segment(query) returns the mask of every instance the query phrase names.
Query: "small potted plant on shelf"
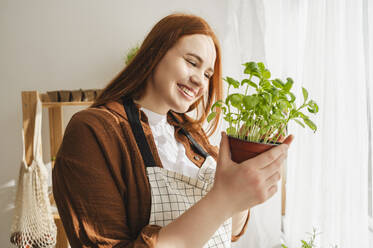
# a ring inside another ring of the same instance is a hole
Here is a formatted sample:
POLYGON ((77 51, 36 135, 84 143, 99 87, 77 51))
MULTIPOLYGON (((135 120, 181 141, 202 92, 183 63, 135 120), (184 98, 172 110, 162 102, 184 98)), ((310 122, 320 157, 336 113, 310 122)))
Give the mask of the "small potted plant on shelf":
POLYGON ((134 46, 128 50, 126 55, 125 56, 125 65, 128 65, 130 63, 137 53, 140 47, 138 44, 134 46))
POLYGON ((294 82, 292 78, 288 77, 284 83, 281 79, 271 79, 271 72, 261 63, 249 62, 244 64, 244 73, 249 76, 240 82, 230 77, 222 78, 228 85, 228 93, 225 101, 220 100, 214 103, 211 108, 211 112, 207 118, 208 123, 217 116, 217 112, 222 111, 224 120, 230 124, 226 130, 229 140, 232 158, 232 160, 238 163, 253 157, 275 146, 280 144, 280 138, 284 136, 287 126, 290 121, 294 121, 303 127, 307 126, 316 133, 317 127, 304 112, 306 108, 309 113, 316 114, 319 108, 314 100, 310 100, 306 89, 302 87, 303 100, 300 106, 295 103, 296 97, 291 90, 294 82), (229 94, 232 87, 238 89, 239 93, 235 93, 229 94), (256 93, 248 94, 250 88, 254 89, 256 93))

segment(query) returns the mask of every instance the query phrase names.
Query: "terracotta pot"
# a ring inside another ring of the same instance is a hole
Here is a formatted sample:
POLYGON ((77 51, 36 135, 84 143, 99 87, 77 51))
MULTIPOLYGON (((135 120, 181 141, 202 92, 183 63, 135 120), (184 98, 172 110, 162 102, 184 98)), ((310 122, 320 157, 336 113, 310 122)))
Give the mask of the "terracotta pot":
POLYGON ((60 95, 59 91, 47 91, 47 93, 51 102, 60 102, 60 95))
POLYGON ((70 102, 71 100, 71 91, 67 90, 61 90, 59 91, 60 97, 60 101, 63 102, 70 102))
POLYGON ((82 99, 83 93, 81 89, 77 90, 71 91, 71 101, 74 102, 78 102, 82 101, 82 99))
POLYGON ((263 144, 265 143, 252 142, 239 139, 234 137, 228 136, 229 140, 231 154, 231 158, 234 162, 239 163, 254 157, 282 143, 276 142, 278 143, 263 144))
POLYGON ((83 92, 84 96, 83 97, 83 101, 94 101, 95 97, 96 97, 96 93, 95 89, 87 89, 89 90, 84 90, 83 92))
POLYGON ((103 89, 96 89, 95 92, 95 99, 99 97, 103 91, 103 89))

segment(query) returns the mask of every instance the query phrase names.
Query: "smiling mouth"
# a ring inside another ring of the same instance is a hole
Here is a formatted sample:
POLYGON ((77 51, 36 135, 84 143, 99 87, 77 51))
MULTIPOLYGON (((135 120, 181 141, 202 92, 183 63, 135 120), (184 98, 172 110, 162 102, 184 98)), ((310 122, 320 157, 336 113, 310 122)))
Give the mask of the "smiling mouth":
POLYGON ((180 84, 176 85, 178 86, 178 88, 183 94, 185 96, 189 99, 193 99, 195 97, 195 93, 185 86, 180 84))

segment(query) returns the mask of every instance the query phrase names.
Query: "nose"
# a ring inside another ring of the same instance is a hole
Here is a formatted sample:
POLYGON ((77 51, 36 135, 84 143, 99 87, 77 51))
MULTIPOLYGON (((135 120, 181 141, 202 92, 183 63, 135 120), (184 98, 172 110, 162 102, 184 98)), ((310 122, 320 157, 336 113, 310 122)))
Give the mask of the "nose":
POLYGON ((203 72, 199 73, 197 73, 197 72, 193 74, 190 78, 192 83, 201 88, 207 87, 206 86, 205 84, 209 83, 208 82, 208 80, 204 80, 205 78, 204 74, 203 72))

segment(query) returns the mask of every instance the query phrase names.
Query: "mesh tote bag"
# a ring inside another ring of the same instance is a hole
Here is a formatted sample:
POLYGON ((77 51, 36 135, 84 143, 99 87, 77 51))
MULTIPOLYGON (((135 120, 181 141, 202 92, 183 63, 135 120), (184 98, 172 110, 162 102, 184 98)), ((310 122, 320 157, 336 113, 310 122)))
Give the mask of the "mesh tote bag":
POLYGON ((42 109, 40 99, 37 98, 34 135, 33 140, 33 160, 30 166, 27 165, 25 155, 24 131, 22 128, 23 152, 23 157, 20 170, 19 175, 15 205, 15 211, 12 224, 10 241, 17 247, 24 248, 44 248, 53 247, 56 243, 56 236, 57 232, 52 213, 48 193, 48 172, 43 162, 41 147, 41 123, 42 109))

